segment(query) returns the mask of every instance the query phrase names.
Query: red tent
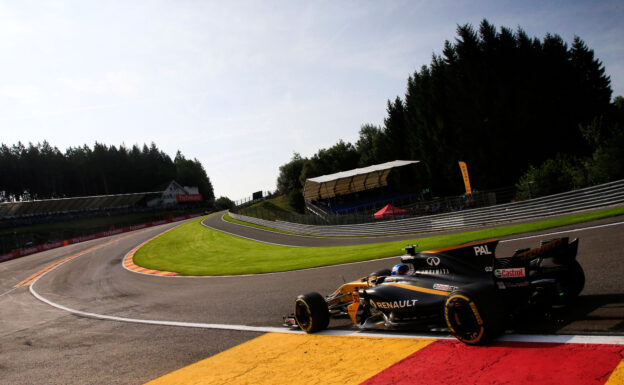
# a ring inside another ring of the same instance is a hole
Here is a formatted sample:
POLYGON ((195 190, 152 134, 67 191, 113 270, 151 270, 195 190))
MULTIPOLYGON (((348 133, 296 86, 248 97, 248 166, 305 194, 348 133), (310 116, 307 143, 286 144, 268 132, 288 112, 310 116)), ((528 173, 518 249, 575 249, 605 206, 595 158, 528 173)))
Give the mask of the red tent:
POLYGON ((395 216, 407 215, 408 211, 404 209, 392 206, 393 205, 388 204, 380 210, 374 214, 374 218, 377 219, 387 218, 395 216))

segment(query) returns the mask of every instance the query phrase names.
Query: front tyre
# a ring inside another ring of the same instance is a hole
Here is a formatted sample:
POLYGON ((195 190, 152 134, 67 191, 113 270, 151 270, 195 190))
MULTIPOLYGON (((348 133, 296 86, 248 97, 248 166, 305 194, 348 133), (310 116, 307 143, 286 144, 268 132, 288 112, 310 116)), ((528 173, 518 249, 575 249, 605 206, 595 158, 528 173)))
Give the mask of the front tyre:
POLYGON ((329 309, 324 297, 318 293, 313 292, 297 296, 295 303, 295 309, 294 313, 296 322, 302 330, 308 333, 313 333, 325 329, 329 324, 329 309))
POLYGON ((448 298, 445 304, 444 314, 447 325, 455 337, 462 342, 471 345, 480 345, 485 344, 498 336, 502 330, 502 322, 501 317, 497 316, 496 309, 490 310, 492 304, 487 304, 483 301, 476 302, 474 296, 470 293, 463 291, 454 291, 448 298))

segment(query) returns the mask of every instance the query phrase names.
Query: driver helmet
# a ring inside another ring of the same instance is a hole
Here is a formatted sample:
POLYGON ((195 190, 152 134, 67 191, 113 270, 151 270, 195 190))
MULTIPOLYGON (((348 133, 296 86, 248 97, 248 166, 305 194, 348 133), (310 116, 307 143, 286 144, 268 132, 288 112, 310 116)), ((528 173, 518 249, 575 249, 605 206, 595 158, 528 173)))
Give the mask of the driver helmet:
POLYGON ((392 268, 391 275, 404 275, 408 273, 409 269, 408 265, 404 264, 397 264, 392 268))

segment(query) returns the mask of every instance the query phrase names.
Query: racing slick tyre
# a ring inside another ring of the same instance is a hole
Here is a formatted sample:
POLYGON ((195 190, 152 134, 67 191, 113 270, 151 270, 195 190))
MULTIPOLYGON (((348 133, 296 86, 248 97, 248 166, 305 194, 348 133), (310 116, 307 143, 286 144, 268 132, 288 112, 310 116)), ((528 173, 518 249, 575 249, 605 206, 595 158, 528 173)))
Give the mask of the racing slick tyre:
POLYGON ((496 302, 494 297, 489 301, 482 300, 478 297, 469 291, 463 290, 456 290, 449 295, 445 304, 444 312, 447 325, 453 335, 462 342, 471 345, 484 345, 500 335, 503 330, 503 318, 500 313, 500 309, 496 309, 496 303, 487 303, 490 302, 496 302))
POLYGON ((584 287, 585 279, 584 271, 578 261, 574 260, 568 267, 568 271, 557 279, 557 292, 552 305, 569 305, 576 299, 584 287))
POLYGON ((329 325, 329 311, 327 303, 322 295, 316 292, 312 292, 298 296, 295 302, 295 319, 299 327, 304 331, 308 333, 312 333, 323 330, 329 325))

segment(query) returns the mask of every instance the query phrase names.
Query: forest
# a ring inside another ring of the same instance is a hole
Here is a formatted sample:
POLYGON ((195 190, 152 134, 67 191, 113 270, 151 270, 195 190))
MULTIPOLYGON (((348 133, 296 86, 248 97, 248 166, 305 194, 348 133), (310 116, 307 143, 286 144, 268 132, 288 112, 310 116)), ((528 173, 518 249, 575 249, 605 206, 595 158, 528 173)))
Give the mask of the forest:
POLYGON ((306 179, 318 176, 399 159, 422 161, 412 170, 405 188, 426 189, 437 196, 459 195, 464 191, 458 161, 467 162, 473 189, 483 190, 515 186, 519 198, 525 198, 530 184, 534 197, 624 178, 624 100, 620 95, 612 101, 611 83, 603 65, 590 48, 577 36, 569 46, 558 34, 547 34, 543 39, 531 38, 520 28, 515 31, 505 27, 499 29, 484 19, 476 29, 470 25, 458 26, 455 41, 445 41, 441 54, 434 54, 428 66, 423 66, 408 78, 405 96, 387 102, 387 114, 381 127, 364 123, 359 132, 359 138, 355 144, 342 141, 307 158, 295 153, 290 161, 280 167, 277 186, 280 193, 289 195, 293 204, 302 206, 300 195, 306 179))
POLYGON ((31 143, 27 146, 21 143, 10 146, 2 144, 0 150, 0 201, 6 202, 25 200, 35 200, 71 197, 162 191, 170 181, 174 180, 184 186, 197 186, 205 201, 212 202, 214 198, 213 187, 202 165, 197 159, 191 160, 187 159, 178 151, 173 160, 153 143, 148 147, 145 143, 141 149, 137 144, 129 148, 122 145, 118 147, 113 145, 109 146, 96 142, 93 148, 86 146, 68 148, 64 153, 46 141, 35 145, 31 143))

